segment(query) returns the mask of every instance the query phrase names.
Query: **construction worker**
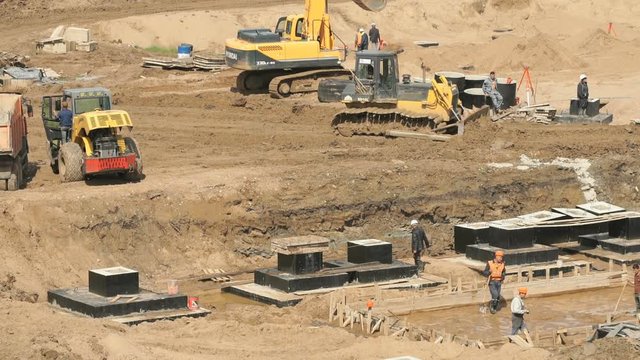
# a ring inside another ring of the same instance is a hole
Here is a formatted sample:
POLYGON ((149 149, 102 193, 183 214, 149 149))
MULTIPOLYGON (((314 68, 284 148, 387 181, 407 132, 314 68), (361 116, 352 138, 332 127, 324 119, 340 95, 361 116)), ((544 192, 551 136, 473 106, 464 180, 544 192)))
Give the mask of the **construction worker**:
POLYGON ((421 259, 425 251, 429 247, 429 243, 425 232, 423 228, 419 226, 419 221, 415 219, 410 222, 412 238, 412 251, 416 268, 416 273, 418 276, 420 272, 424 270, 424 264, 421 259))
POLYGON ((73 113, 68 108, 68 103, 64 100, 61 105, 62 105, 62 109, 58 112, 57 119, 60 123, 61 139, 63 144, 69 141, 70 137, 70 131, 73 125, 73 113))
POLYGON ((580 81, 577 87, 577 95, 579 102, 579 106, 578 115, 586 115, 586 110, 588 105, 589 93, 586 74, 580 74, 580 81))
POLYGON ((633 265, 634 275, 634 295, 636 307, 636 315, 640 320, 640 265, 637 263, 633 265))
POLYGON ((367 302, 367 309, 368 313, 372 313, 371 312, 374 306, 374 299, 372 296, 367 302))
POLYGON ((518 294, 513 299, 511 303, 512 321, 512 328, 511 335, 516 335, 520 330, 524 333, 528 332, 527 328, 524 321, 524 315, 529 313, 529 310, 526 309, 523 299, 526 297, 528 290, 525 286, 518 289, 518 294))
POLYGON ((358 51, 368 50, 369 39, 363 28, 360 28, 357 33, 355 43, 357 52, 358 51))
POLYGON ((381 38, 380 36, 379 29, 377 28, 375 23, 372 23, 369 32, 369 40, 373 46, 376 50, 380 50, 380 46, 381 42, 380 43, 381 38))
POLYGON ((493 315, 497 312, 500 300, 501 287, 505 277, 506 271, 504 260, 504 252, 500 250, 495 252, 495 259, 488 261, 483 274, 488 277, 488 283, 491 296, 490 311, 493 315))
POLYGON ((490 97, 492 102, 492 106, 496 112, 499 112, 502 106, 503 102, 503 97, 497 89, 497 81, 495 71, 491 71, 489 77, 484 82, 482 87, 484 94, 490 97))

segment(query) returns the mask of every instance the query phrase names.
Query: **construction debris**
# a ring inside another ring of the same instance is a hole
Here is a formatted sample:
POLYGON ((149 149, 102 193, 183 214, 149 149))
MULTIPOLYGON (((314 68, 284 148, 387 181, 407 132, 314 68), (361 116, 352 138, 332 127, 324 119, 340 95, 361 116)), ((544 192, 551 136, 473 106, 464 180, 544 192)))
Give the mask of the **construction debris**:
POLYGON ((640 325, 635 324, 631 323, 622 322, 620 323, 610 323, 598 325, 593 334, 587 341, 592 342, 598 339, 619 337, 626 338, 635 345, 636 348, 640 350, 640 325))
POLYGON ((97 49, 97 42, 92 40, 92 36, 90 30, 85 28, 71 27, 66 28, 62 24, 53 31, 49 38, 36 41, 36 51, 40 51, 48 53, 59 54, 63 54, 70 51, 79 51, 90 52, 97 49))
POLYGON ((214 55, 195 55, 189 58, 170 58, 166 57, 158 58, 143 58, 143 67, 152 68, 158 68, 166 70, 178 70, 193 71, 197 70, 217 72, 227 69, 224 58, 224 55, 218 54, 214 55))
POLYGON ((30 58, 29 56, 24 56, 7 52, 0 51, 0 68, 7 67, 26 67, 26 63, 29 62, 30 58))
POLYGON ((430 41, 414 41, 414 44, 418 46, 425 47, 435 47, 439 46, 439 44, 438 42, 430 41))

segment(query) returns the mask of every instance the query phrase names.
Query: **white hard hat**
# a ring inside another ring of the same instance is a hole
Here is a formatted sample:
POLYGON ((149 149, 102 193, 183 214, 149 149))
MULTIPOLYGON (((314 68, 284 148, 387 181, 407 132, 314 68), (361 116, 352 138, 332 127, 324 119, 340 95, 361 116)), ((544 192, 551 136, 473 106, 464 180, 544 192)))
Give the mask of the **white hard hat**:
POLYGON ((587 79, 587 75, 585 74, 581 74, 580 77, 581 82, 582 80, 587 79))
POLYGON ((410 225, 418 225, 418 220, 413 219, 412 221, 411 219, 410 225))
POLYGON ((359 32, 364 32, 364 29, 363 28, 359 28, 359 32))
POLYGON ((375 23, 371 23, 371 26, 374 27, 377 25, 375 23))

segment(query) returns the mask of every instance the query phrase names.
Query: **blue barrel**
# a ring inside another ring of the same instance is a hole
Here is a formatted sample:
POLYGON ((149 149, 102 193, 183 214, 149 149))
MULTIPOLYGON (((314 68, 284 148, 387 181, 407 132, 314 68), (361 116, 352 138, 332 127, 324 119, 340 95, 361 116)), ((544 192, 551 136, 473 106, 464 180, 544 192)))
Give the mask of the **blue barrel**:
POLYGON ((193 45, 191 44, 183 43, 178 46, 178 58, 187 58, 191 57, 193 50, 193 45))

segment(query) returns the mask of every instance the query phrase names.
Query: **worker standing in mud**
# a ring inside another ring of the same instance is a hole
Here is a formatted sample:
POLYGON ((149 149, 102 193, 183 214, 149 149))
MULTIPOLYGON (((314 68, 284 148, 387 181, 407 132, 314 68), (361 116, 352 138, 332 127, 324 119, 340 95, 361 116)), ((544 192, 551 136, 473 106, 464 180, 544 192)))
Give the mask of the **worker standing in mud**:
POLYGON ((493 315, 497 312, 500 300, 501 288, 503 282, 506 274, 506 269, 504 261, 504 252, 500 250, 495 252, 495 259, 488 261, 483 273, 483 275, 488 277, 488 283, 491 296, 490 311, 493 315))
POLYGON ((421 226, 419 226, 418 220, 415 219, 410 222, 412 238, 412 251, 416 268, 416 274, 419 275, 424 269, 424 264, 421 259, 425 251, 429 246, 428 239, 424 230, 421 226))
POLYGON ((588 86, 587 81, 587 76, 584 74, 580 74, 580 81, 577 87, 577 95, 579 102, 579 106, 578 115, 585 115, 588 104, 589 94, 588 86))
POLYGON ((491 98, 492 104, 496 112, 499 112, 502 106, 503 102, 503 97, 497 89, 497 81, 495 71, 491 71, 489 78, 485 79, 482 87, 483 93, 491 98))
POLYGON ((525 286, 518 289, 518 294, 513 299, 511 303, 512 321, 512 328, 511 335, 516 335, 518 331, 522 331, 526 334, 528 331, 524 321, 524 315, 529 313, 529 310, 526 309, 523 299, 526 297, 528 290, 525 286))

